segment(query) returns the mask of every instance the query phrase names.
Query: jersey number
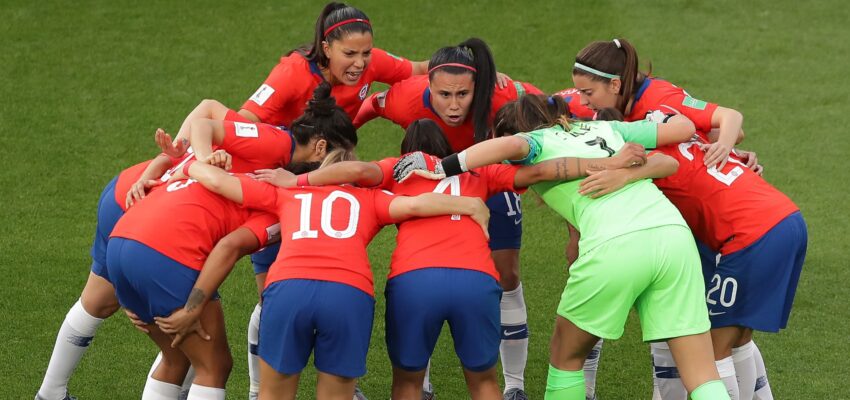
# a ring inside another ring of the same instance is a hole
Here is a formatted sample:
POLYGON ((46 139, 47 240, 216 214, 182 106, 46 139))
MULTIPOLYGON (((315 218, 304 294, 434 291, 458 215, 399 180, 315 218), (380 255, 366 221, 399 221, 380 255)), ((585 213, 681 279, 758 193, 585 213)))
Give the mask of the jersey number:
MULTIPOLYGON (((437 193, 444 194, 447 188, 449 189, 449 194, 453 196, 460 196, 461 194, 460 182, 458 176, 452 176, 443 179, 439 182, 433 191, 433 193, 437 193)), ((451 220, 456 221, 461 219, 460 215, 454 214, 456 215, 451 215, 451 220)))
POLYGON ((599 145, 600 148, 605 151, 609 153, 609 157, 614 155, 615 154, 615 150, 607 146, 607 144, 606 140, 600 137, 596 137, 594 140, 586 141, 585 143, 590 146, 594 146, 599 145))
POLYGON ((718 301, 711 298, 714 293, 719 291, 719 302, 724 307, 729 307, 735 304, 737 293, 737 282, 734 278, 730 277, 723 279, 719 274, 715 274, 712 278, 711 283, 712 287, 706 292, 706 302, 711 305, 716 305, 718 301))
MULTIPOLYGON (((730 186, 736 179, 744 174, 744 170, 740 166, 736 166, 727 173, 723 173, 717 170, 715 165, 706 169, 706 172, 720 182, 728 186, 730 186)), ((690 161, 694 161, 694 157, 689 148, 695 143, 691 142, 686 142, 684 143, 680 143, 678 147, 681 154, 690 161)), ((738 160, 727 156, 727 162, 730 163, 738 164, 745 167, 747 165, 738 160)))
MULTIPOLYGON (((320 221, 321 228, 324 234, 331 238, 344 239, 352 237, 356 231, 359 218, 359 214, 360 204, 354 196, 346 192, 340 191, 333 191, 328 197, 323 200, 320 221), (338 200, 348 202, 350 207, 348 224, 345 229, 341 230, 334 229, 331 224, 331 216, 333 208, 333 203, 338 200)), ((300 216, 300 229, 292 234, 292 240, 318 238, 318 231, 311 229, 310 222, 312 199, 313 193, 304 193, 302 194, 297 194, 293 197, 301 201, 300 216)))

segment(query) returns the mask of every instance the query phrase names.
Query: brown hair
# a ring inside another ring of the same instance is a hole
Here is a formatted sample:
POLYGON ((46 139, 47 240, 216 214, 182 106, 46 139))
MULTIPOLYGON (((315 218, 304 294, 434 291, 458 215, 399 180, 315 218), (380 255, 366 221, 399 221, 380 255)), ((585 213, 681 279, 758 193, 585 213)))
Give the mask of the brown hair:
MULTIPOLYGON (((626 39, 619 38, 609 41, 594 41, 583 48, 575 58, 575 62, 608 74, 620 76, 621 85, 616 109, 626 115, 626 106, 631 101, 646 77, 651 74, 651 62, 649 66, 649 71, 643 73, 638 70, 639 62, 636 50, 626 39)), ((611 82, 611 78, 604 77, 582 69, 574 67, 572 71, 573 75, 584 75, 595 81, 611 82)))
POLYGON ((443 131, 437 123, 430 119, 419 119, 410 124, 406 130, 404 138, 401 144, 401 153, 404 154, 419 151, 442 158, 444 158, 453 153, 452 149, 444 135, 443 131))
POLYGON ((561 124, 565 129, 569 129, 571 121, 569 117, 569 108, 561 96, 551 96, 527 94, 518 99, 507 103, 499 109, 495 116, 493 128, 493 137, 507 136, 522 132, 528 132, 561 124))

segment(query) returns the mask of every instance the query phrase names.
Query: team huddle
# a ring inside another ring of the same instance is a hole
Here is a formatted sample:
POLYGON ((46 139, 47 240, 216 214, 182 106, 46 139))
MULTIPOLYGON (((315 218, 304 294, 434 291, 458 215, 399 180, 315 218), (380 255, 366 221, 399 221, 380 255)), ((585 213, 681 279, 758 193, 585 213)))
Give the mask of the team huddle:
POLYGON ((249 399, 296 399, 300 375, 312 355, 317 373, 317 399, 366 399, 356 380, 365 375, 374 319, 375 291, 367 250, 369 242, 387 224, 399 228, 384 295, 386 348, 393 370, 391 393, 373 394, 394 399, 433 399, 436 392, 429 379, 430 359, 446 321, 471 399, 524 400, 529 333, 519 262, 522 234, 521 194, 530 188, 566 221, 570 237, 565 238, 569 277, 557 308, 545 392, 545 399, 595 400, 596 375, 604 340, 621 338, 630 309, 635 307, 654 365, 654 400, 773 399, 762 356, 752 339, 753 331, 777 332, 787 324, 806 251, 806 225, 796 204, 764 180, 755 153, 734 148, 744 137, 741 112, 694 98, 677 86, 639 70, 636 49, 623 38, 589 43, 574 58, 571 87, 548 96, 531 83, 516 81, 497 71, 489 46, 477 37, 437 50, 428 61, 414 62, 373 47, 372 22, 361 10, 339 3, 327 3, 318 18, 313 42, 285 54, 253 95, 236 111, 215 100, 201 100, 173 136, 159 129, 154 138, 162 153, 122 171, 104 188, 98 203, 91 272, 79 299, 65 317, 36 400, 72 399, 66 385, 103 321, 120 310, 160 348, 142 393, 142 400, 223 399, 233 363, 217 290, 241 257, 251 255, 259 297, 248 324, 249 399), (399 152, 377 161, 357 161, 358 128, 379 116, 404 129, 399 152), (369 94, 373 81, 390 85, 387 90, 369 94))

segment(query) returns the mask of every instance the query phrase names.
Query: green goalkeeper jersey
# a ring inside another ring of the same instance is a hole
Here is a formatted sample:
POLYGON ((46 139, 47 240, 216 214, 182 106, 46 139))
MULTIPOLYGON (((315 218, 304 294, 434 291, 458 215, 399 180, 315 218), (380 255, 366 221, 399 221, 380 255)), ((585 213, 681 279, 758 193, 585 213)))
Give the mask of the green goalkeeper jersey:
MULTIPOLYGON (((580 180, 538 183, 532 186, 547 204, 577 228, 581 235, 579 243, 579 254, 583 254, 609 239, 631 232, 667 225, 688 226, 677 210, 648 178, 629 184, 617 191, 596 199, 578 194, 580 180)), ((647 148, 655 148, 657 136, 657 125, 649 121, 626 122, 591 121, 572 123, 570 131, 565 131, 560 125, 516 135, 527 140, 530 146, 529 155, 524 159, 511 162, 528 165, 560 157, 597 158, 612 156, 627 141, 641 144, 647 148)))

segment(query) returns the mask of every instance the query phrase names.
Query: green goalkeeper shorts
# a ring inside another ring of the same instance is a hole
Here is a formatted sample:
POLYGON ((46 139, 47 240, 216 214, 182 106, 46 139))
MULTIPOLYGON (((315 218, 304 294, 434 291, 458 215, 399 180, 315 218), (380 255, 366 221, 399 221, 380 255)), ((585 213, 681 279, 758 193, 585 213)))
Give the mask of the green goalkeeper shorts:
POLYGON ((581 255, 569 269, 570 275, 557 310, 558 314, 589 333, 607 339, 616 339, 622 336, 630 308, 634 305, 639 315, 644 341, 654 341, 706 332, 710 329, 700 260, 692 234, 685 226, 669 225, 635 232, 613 238, 581 255))

